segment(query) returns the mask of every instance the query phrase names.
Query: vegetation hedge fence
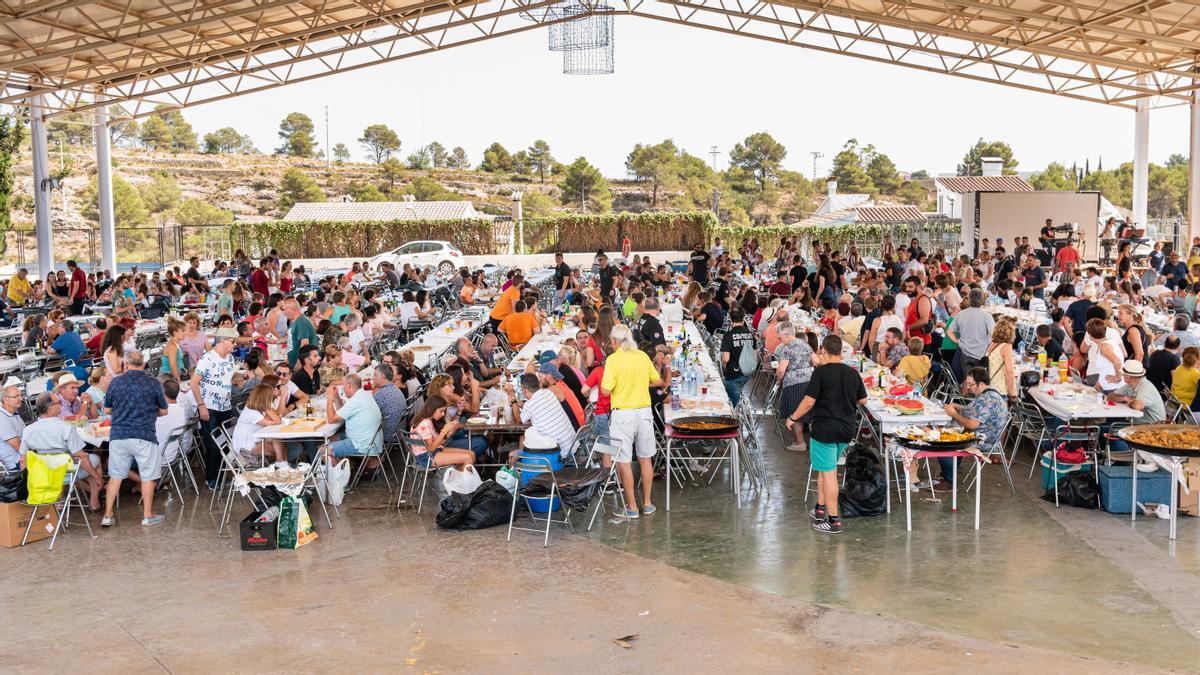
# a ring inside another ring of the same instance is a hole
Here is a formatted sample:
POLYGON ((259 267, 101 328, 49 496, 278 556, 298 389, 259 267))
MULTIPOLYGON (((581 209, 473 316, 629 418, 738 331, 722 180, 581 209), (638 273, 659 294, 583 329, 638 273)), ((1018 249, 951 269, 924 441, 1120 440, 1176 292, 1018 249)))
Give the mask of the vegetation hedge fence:
MULTIPOLYGON (((727 250, 756 237, 765 251, 772 251, 780 238, 798 235, 806 244, 813 239, 831 243, 835 249, 845 250, 851 244, 882 241, 883 234, 891 234, 898 244, 911 236, 930 236, 960 229, 957 221, 946 222, 817 226, 774 225, 768 226, 720 226, 710 211, 689 211, 576 215, 524 220, 523 233, 526 253, 619 251, 623 237, 630 237, 634 251, 688 250, 696 241, 709 245, 715 237, 721 237, 727 250)), ((365 258, 415 240, 446 240, 470 255, 494 255, 507 253, 507 241, 517 234, 514 222, 483 219, 420 221, 267 221, 255 223, 235 223, 230 230, 231 241, 258 254, 275 248, 284 258, 365 258)))

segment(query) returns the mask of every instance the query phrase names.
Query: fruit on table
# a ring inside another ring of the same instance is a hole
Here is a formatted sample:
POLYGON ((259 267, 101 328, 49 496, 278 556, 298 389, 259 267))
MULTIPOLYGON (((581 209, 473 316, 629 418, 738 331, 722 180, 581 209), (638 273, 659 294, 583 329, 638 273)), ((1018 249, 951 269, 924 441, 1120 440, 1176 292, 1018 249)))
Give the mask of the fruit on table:
POLYGON ((892 386, 887 392, 892 396, 903 396, 913 391, 912 385, 904 384, 892 386))
POLYGON ((102 428, 109 427, 110 427, 112 423, 111 418, 102 421, 98 426, 102 428))

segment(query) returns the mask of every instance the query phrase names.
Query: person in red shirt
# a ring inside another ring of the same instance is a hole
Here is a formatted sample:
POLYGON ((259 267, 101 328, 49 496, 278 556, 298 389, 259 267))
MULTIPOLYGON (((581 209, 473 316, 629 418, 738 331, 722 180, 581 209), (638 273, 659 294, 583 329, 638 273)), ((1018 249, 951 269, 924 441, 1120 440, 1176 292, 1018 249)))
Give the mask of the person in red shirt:
POLYGON ((1055 260, 1055 271, 1060 272, 1064 272, 1071 268, 1078 267, 1080 262, 1080 256, 1078 251, 1073 245, 1072 241, 1068 240, 1067 244, 1060 249, 1057 254, 1055 260), (1072 266, 1069 269, 1068 265, 1072 266))
POLYGON ((97 319, 95 323, 96 333, 86 341, 85 346, 92 359, 98 359, 100 356, 100 348, 107 326, 107 320, 102 317, 97 319))
POLYGON ((906 310, 905 325, 910 337, 920 338, 925 347, 927 354, 931 348, 932 335, 924 330, 933 316, 933 300, 922 292, 920 280, 915 276, 910 276, 904 282, 903 291, 911 300, 906 310))
POLYGON ((270 295, 270 277, 266 270, 267 266, 271 263, 269 259, 264 259, 260 261, 260 266, 251 273, 249 282, 253 292, 261 294, 264 298, 270 295))
MULTIPOLYGON (((604 367, 602 363, 589 374, 582 389, 584 395, 589 395, 593 389, 597 392, 597 398, 594 406, 593 417, 593 431, 596 438, 602 437, 611 442, 611 437, 609 432, 610 426, 611 396, 606 394, 600 386, 604 372, 604 367)), ((610 467, 612 462, 611 455, 601 453, 602 464, 606 469, 610 467)))
POLYGON ((71 306, 70 315, 75 316, 82 315, 84 310, 84 303, 86 298, 87 280, 87 275, 77 264, 74 260, 68 260, 67 266, 71 273, 68 298, 71 298, 71 306))

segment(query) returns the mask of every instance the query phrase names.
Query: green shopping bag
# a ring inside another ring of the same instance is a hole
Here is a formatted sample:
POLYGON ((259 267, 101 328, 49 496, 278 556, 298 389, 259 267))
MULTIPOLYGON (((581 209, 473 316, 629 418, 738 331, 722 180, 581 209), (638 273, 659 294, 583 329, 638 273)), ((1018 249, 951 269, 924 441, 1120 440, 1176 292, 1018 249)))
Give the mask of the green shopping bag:
POLYGON ((64 480, 73 460, 72 456, 64 453, 54 454, 40 454, 29 450, 26 455, 28 480, 28 504, 50 504, 58 501, 63 489, 64 480))
POLYGON ((281 549, 295 549, 297 544, 297 529, 299 518, 298 500, 290 496, 284 496, 280 503, 280 513, 277 532, 277 547, 281 549))

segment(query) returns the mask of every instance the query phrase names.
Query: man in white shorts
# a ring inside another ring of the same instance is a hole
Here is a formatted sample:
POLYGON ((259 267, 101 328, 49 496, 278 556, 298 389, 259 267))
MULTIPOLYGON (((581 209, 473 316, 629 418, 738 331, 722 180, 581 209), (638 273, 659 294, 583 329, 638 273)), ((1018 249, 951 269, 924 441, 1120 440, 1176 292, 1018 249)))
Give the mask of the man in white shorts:
MULTIPOLYGON (((650 387, 660 384, 662 380, 655 362, 640 350, 628 326, 618 325, 611 330, 612 351, 606 360, 600 390, 611 398, 610 436, 620 444, 615 458, 618 473, 627 499, 631 501, 624 514, 627 519, 638 519, 632 468, 633 454, 637 455, 642 475, 642 507, 640 515, 652 515, 657 509, 651 502, 653 477, 652 459, 656 451, 656 444, 650 394, 650 387)), ((666 357, 662 354, 655 354, 656 361, 666 357)))
POLYGON ((106 410, 112 417, 109 446, 109 480, 102 526, 108 527, 115 524, 113 510, 121 482, 127 477, 140 480, 143 514, 141 523, 145 526, 157 524, 165 520, 164 516, 153 514, 153 500, 157 481, 161 474, 163 454, 158 442, 156 424, 158 417, 168 415, 168 405, 161 382, 144 370, 145 362, 142 353, 132 349, 124 355, 126 372, 113 379, 105 396, 106 410), (135 476, 129 475, 136 460, 137 472, 135 476))

